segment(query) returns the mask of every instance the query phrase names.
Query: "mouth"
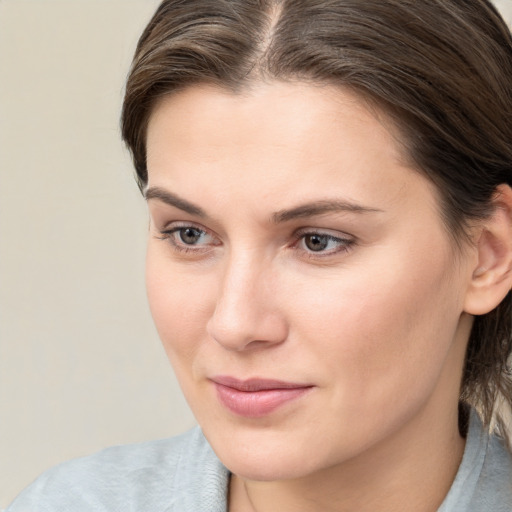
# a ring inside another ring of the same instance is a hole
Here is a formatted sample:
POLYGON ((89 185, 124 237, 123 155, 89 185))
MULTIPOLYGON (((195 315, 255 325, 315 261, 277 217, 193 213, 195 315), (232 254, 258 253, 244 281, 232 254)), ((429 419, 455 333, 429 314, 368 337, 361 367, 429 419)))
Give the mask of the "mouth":
POLYGON ((211 379, 215 387, 219 402, 231 412, 239 416, 250 418, 256 418, 265 416, 279 408, 303 396, 313 389, 314 385, 288 382, 278 380, 254 378, 242 380, 227 376, 218 376, 211 379))

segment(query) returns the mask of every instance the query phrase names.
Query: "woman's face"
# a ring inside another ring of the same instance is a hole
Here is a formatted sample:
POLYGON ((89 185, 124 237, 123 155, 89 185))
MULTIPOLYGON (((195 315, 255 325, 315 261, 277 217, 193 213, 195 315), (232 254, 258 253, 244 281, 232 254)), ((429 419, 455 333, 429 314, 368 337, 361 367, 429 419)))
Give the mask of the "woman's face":
POLYGON ((147 192, 151 221, 147 261, 147 286, 151 310, 166 351, 188 401, 205 434, 224 464, 236 474, 262 480, 297 477, 347 462, 400 441, 401 445, 431 430, 437 421, 455 423, 464 351, 472 320, 463 311, 465 293, 475 262, 469 255, 457 256, 441 219, 435 190, 425 178, 406 165, 388 125, 353 95, 328 86, 270 83, 237 95, 208 86, 195 86, 162 100, 150 118, 147 140, 149 181, 147 192))

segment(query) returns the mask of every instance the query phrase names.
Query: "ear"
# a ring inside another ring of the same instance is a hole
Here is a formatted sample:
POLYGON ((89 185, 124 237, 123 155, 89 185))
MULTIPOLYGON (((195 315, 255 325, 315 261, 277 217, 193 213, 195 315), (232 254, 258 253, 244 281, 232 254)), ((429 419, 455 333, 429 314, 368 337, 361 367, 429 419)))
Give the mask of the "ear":
POLYGON ((491 311, 505 298, 512 286, 512 189, 507 185, 503 184, 497 187, 493 201, 493 211, 491 216, 480 224, 479 236, 476 247, 478 263, 474 266, 470 284, 465 297, 465 312, 474 315, 482 315, 491 311))

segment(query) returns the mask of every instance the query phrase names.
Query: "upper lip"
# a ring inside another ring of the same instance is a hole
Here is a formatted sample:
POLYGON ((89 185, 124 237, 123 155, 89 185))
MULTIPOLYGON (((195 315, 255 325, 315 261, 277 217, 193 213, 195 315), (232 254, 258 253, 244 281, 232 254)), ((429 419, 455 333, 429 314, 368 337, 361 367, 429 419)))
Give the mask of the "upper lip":
POLYGON ((210 378, 214 383, 229 387, 239 391, 250 392, 254 392, 268 390, 289 389, 306 388, 313 386, 310 384, 289 382, 272 379, 259 378, 239 379, 229 376, 217 376, 210 378))

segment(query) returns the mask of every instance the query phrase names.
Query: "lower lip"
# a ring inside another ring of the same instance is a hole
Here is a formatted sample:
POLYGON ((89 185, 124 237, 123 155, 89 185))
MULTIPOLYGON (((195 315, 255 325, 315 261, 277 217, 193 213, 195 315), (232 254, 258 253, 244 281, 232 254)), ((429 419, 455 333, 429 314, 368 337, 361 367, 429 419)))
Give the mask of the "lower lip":
POLYGON ((284 405, 302 396, 311 390, 311 387, 295 388, 283 388, 254 391, 241 391, 215 382, 218 399, 226 408, 237 415, 252 418, 256 418, 265 416, 284 405))

